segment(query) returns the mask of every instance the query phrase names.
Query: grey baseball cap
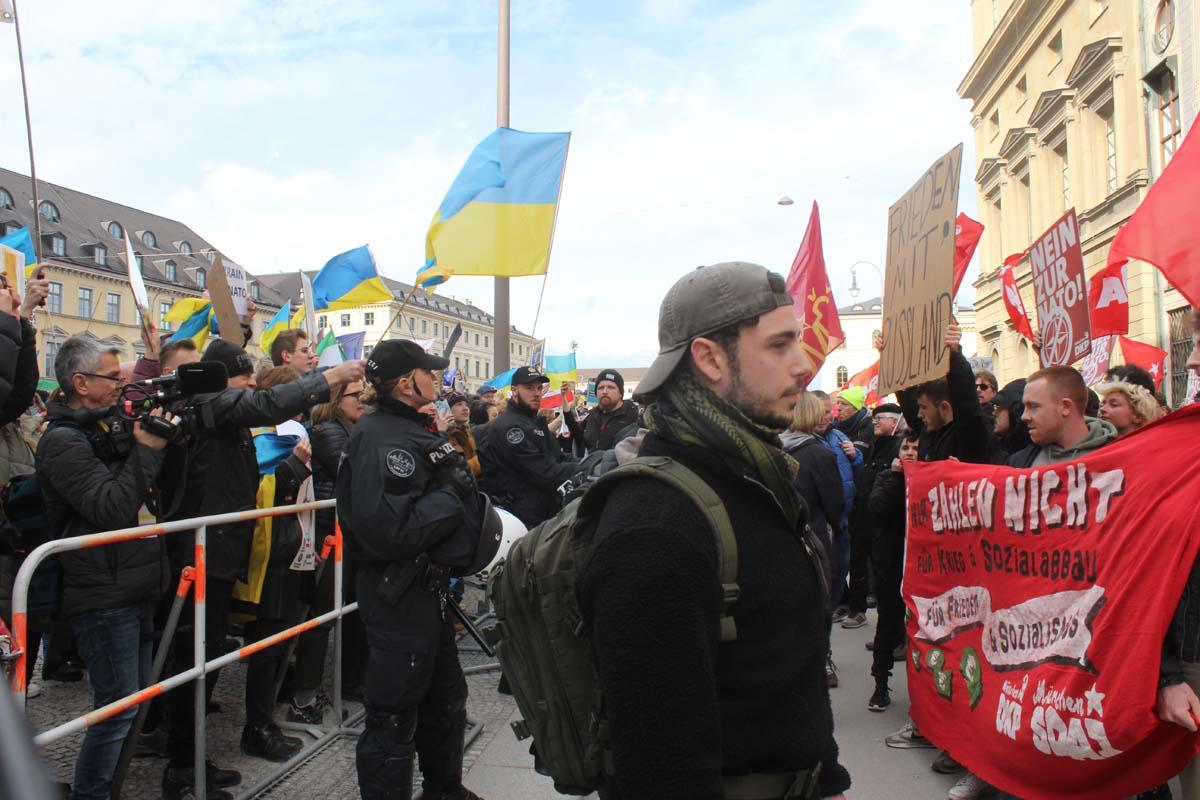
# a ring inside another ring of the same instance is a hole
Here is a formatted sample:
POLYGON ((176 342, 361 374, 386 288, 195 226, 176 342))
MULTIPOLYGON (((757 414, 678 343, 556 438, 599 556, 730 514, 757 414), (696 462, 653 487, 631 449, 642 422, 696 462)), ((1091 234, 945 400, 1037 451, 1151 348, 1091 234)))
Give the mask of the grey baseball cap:
POLYGON ((742 262, 727 262, 697 268, 680 279, 669 290, 660 307, 658 338, 660 347, 658 355, 637 387, 638 395, 652 395, 662 386, 683 358, 692 340, 715 332, 730 325, 757 317, 780 307, 794 304, 783 277, 760 265, 742 262))

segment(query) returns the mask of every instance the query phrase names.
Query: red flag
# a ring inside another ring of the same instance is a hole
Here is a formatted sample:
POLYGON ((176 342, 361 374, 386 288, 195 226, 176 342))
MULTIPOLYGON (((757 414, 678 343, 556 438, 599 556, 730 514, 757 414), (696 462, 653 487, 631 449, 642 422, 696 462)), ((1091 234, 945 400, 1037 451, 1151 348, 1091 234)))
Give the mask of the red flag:
POLYGON ((1122 352, 1125 363, 1142 367, 1147 370, 1154 379, 1156 388, 1160 388, 1163 380, 1167 352, 1153 345, 1142 343, 1121 335, 1120 340, 1122 352))
POLYGON ((562 406, 564 397, 561 391, 545 394, 541 400, 540 409, 547 409, 558 408, 562 406))
POLYGON ((985 226, 960 212, 956 221, 956 230, 954 272, 953 294, 956 294, 964 278, 969 263, 977 247, 985 226))
POLYGON ((1124 260, 1113 262, 1110 257, 1108 265, 1089 280, 1089 303, 1092 336, 1096 337, 1109 335, 1124 334, 1128 332, 1129 305, 1124 260))
POLYGON ((1002 296, 1010 319, 1013 323, 1017 331, 1030 340, 1034 339, 1032 328, 1014 277, 1012 267, 1008 266, 1001 272, 1002 284, 1002 296))
POLYGON ((1191 130, 1127 224, 1117 233, 1108 255, 1108 265, 1122 264, 1131 257, 1150 263, 1160 270, 1169 282, 1193 305, 1200 305, 1200 226, 1196 225, 1195 209, 1200 206, 1200 136, 1191 130))
POLYGON ((826 272, 818 207, 814 201, 807 229, 787 279, 787 290, 794 300, 797 316, 801 323, 801 344, 813 362, 813 375, 817 373, 828 354, 841 345, 845 339, 826 272))
POLYGON ((1027 250, 1022 252, 1012 254, 1005 258, 1003 264, 1009 267, 1015 267, 1023 260, 1027 254, 1027 250))
POLYGON ((878 391, 879 369, 879 361, 876 361, 873 365, 857 373, 849 378, 846 386, 862 386, 866 391, 865 406, 875 406, 879 401, 878 391))

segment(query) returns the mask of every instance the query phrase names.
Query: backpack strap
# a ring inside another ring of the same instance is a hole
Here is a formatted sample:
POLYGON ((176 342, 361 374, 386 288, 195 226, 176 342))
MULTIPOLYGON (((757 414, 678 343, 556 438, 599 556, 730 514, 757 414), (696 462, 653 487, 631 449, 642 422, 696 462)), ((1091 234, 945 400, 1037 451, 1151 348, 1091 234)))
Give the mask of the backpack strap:
POLYGON ((672 458, 653 456, 636 458, 624 465, 603 475, 587 490, 578 513, 580 517, 598 509, 617 481, 633 477, 646 477, 661 481, 688 496, 704 515, 715 537, 718 555, 718 575, 722 590, 722 613, 720 619, 720 642, 736 641, 737 631, 732 611, 741 593, 737 582, 738 568, 738 549, 733 527, 724 503, 708 484, 691 469, 672 458))

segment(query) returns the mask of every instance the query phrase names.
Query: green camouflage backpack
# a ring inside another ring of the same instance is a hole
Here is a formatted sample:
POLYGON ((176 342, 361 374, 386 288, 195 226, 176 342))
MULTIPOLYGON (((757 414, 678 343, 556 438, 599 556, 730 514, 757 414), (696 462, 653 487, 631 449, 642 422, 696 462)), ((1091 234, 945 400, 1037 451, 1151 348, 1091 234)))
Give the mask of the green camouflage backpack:
POLYGON ((724 602, 720 625, 722 643, 737 639, 732 608, 738 598, 736 541, 730 519, 720 498, 699 476, 676 461, 663 457, 642 457, 605 474, 554 517, 537 526, 513 544, 506 558, 493 569, 487 578, 487 593, 496 611, 497 623, 490 631, 504 674, 525 720, 512 725, 519 740, 532 736, 537 770, 553 778, 557 792, 584 795, 603 785, 607 744, 607 727, 601 716, 602 698, 596 683, 590 643, 586 636, 575 593, 576 569, 609 494, 619 481, 639 476, 658 480, 690 497, 703 512, 716 537, 724 602))

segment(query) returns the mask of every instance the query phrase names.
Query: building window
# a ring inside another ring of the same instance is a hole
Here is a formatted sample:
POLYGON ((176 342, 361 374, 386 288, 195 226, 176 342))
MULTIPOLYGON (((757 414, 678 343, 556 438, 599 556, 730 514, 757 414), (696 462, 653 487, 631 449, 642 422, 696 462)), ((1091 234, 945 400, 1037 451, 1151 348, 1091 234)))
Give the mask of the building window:
POLYGON ((1022 75, 1015 85, 1016 90, 1018 94, 1018 107, 1024 104, 1028 97, 1027 79, 1025 75, 1022 75))
POLYGON ((845 387, 848 381, 849 376, 847 367, 843 366, 838 366, 836 370, 836 384, 839 389, 845 387))
POLYGON ((374 345, 364 345, 364 357, 369 359, 374 349, 374 345))
POLYGON ((216 251, 211 249, 204 255, 210 264, 215 263, 216 257, 216 251))
POLYGON ((93 248, 93 254, 94 260, 97 265, 103 266, 107 266, 107 248, 101 245, 95 245, 93 248))
POLYGON ((172 260, 168 260, 164 265, 164 275, 166 280, 170 282, 176 282, 176 263, 172 260))
POLYGON ((1160 0, 1155 15, 1153 43, 1153 47, 1156 54, 1163 54, 1172 40, 1175 24, 1175 9, 1173 0, 1160 0))
POLYGON ((460 368, 461 366, 459 357, 455 357, 455 368, 456 370, 460 368))
POLYGON ((475 377, 481 377, 480 366, 480 361, 475 359, 474 363, 475 371, 475 377))
POLYGON ((1062 62, 1063 55, 1063 39, 1061 29, 1052 37, 1047 46, 1051 53, 1053 64, 1052 68, 1062 62))
POLYGON ((373 312, 364 312, 364 326, 373 326, 374 324, 375 316, 373 312))
POLYGON ((436 337, 440 335, 440 329, 439 325, 436 321, 433 325, 433 336, 436 337))
POLYGON ((428 334, 428 324, 427 320, 421 319, 421 330, 422 334, 428 334))
POLYGON ((117 221, 110 221, 107 226, 107 231, 109 235, 115 239, 119 239, 123 238, 124 232, 122 227, 117 221))
POLYGON ((519 357, 524 355, 524 346, 519 344, 517 348, 519 357))
POLYGON ((77 291, 77 316, 90 319, 93 312, 93 289, 86 287, 79 287, 77 291))
POLYGON ((256 282, 250 283, 250 292, 252 299, 256 302, 260 300, 260 285, 256 282))
POLYGON ((120 323, 120 294, 111 292, 107 294, 107 322, 120 323))
POLYGON ((66 255, 66 239, 61 235, 55 234, 50 236, 50 244, 52 254, 62 257, 66 255))
POLYGON ((159 326, 161 330, 166 331, 171 330, 171 323, 165 318, 172 305, 168 302, 160 302, 160 321, 159 326))
POLYGON ((1168 312, 1170 344, 1170 362, 1171 366, 1169 390, 1172 405, 1177 408, 1188 401, 1187 394, 1189 375, 1186 363, 1193 346, 1190 306, 1185 306, 1168 312))
POLYGON ((1000 134, 1000 113, 998 109, 989 116, 989 132, 992 138, 994 138, 1000 134))
POLYGON ((148 247, 157 248, 157 240, 155 234, 151 231, 144 231, 141 236, 142 243, 148 247))
POLYGON ((349 327, 351 324, 351 316, 348 312, 340 315, 340 319, 339 323, 341 327, 349 327))
POLYGON ((47 299, 47 310, 51 313, 62 313, 63 287, 62 283, 52 281, 49 284, 49 293, 47 299))
POLYGON ((324 329, 328 323, 327 319, 327 315, 320 315, 318 318, 318 329, 324 329))
POLYGON ((1107 193, 1111 195, 1118 189, 1118 182, 1117 141, 1111 103, 1106 109, 1102 110, 1101 116, 1105 126, 1106 181, 1107 193))
POLYGON ((47 341, 45 345, 45 367, 43 375, 56 376, 54 362, 55 362, 60 345, 58 342, 51 342, 47 341))
POLYGON ((181 254, 189 257, 193 255, 193 251, 192 247, 188 241, 184 240, 179 244, 180 252, 181 254))
POLYGON ((484 348, 486 349, 490 347, 490 342, 489 337, 488 335, 484 335, 484 348))
POLYGON ((0 188, 0 208, 7 209, 12 209, 14 205, 13 196, 7 189, 0 188))
POLYGON ((201 268, 196 271, 196 284, 201 289, 205 289, 207 280, 206 269, 201 268))
POLYGON ((490 363, 485 361, 484 368, 484 375, 490 376, 491 372, 491 368, 490 363))
POLYGON ((1060 165, 1063 208, 1064 214, 1071 206, 1071 188, 1068 157, 1068 146, 1065 140, 1060 148, 1056 149, 1055 153, 1058 157, 1060 165))
POLYGON ((1164 169, 1178 148, 1181 138, 1181 123, 1179 109, 1179 96, 1175 76, 1170 70, 1163 70, 1158 79, 1156 87, 1158 111, 1160 155, 1160 167, 1164 169))
POLYGON ((60 217, 59 210, 51 201, 42 201, 38 207, 39 215, 44 219, 51 222, 60 222, 60 217))
POLYGON ((480 344, 480 336, 477 332, 474 335, 474 344, 477 348, 480 344))

